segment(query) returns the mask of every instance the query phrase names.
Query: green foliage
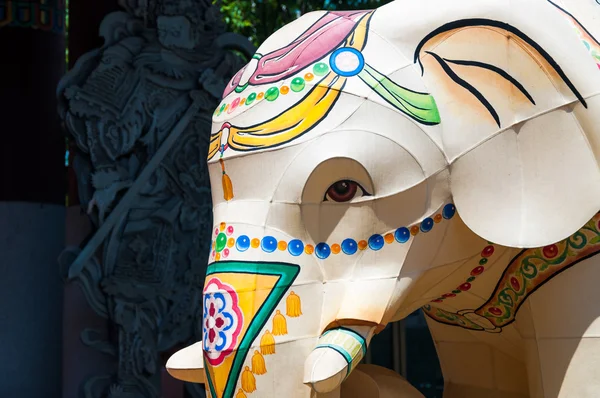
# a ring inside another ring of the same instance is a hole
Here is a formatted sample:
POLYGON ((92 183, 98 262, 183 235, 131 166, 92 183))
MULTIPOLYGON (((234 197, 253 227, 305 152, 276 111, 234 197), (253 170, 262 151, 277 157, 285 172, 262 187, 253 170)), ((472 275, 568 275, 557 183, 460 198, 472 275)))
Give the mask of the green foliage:
POLYGON ((65 5, 65 58, 65 66, 68 70, 69 60, 69 45, 68 47, 69 39, 69 0, 66 0, 65 5))
POLYGON ((232 0, 215 0, 215 4, 220 4, 221 11, 229 31, 237 33, 247 37, 257 46, 259 45, 274 32, 281 27, 308 12, 319 10, 343 10, 374 9, 392 0, 283 0, 252 0, 248 1, 232 0))

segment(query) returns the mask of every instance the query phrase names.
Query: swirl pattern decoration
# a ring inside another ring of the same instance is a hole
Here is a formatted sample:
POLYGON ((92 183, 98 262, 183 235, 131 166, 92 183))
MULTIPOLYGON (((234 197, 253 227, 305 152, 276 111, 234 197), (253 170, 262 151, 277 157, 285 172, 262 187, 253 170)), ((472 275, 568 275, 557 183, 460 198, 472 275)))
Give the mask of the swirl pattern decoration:
POLYGON ((462 310, 455 313, 429 305, 423 307, 424 312, 431 318, 439 322, 474 330, 497 331, 513 322, 520 307, 523 303, 535 290, 561 272, 583 260, 600 253, 600 212, 579 230, 568 238, 557 243, 540 248, 524 249, 509 263, 492 294, 486 302, 475 310, 462 310))

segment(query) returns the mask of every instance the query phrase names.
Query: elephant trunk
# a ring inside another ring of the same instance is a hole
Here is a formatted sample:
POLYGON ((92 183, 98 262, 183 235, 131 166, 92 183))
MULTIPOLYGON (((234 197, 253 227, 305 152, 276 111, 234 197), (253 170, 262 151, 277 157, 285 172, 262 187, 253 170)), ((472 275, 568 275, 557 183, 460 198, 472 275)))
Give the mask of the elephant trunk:
POLYGON ((338 326, 324 332, 320 337, 316 346, 305 362, 303 382, 318 393, 328 393, 339 387, 366 354, 367 347, 375 331, 376 326, 364 326, 338 326))

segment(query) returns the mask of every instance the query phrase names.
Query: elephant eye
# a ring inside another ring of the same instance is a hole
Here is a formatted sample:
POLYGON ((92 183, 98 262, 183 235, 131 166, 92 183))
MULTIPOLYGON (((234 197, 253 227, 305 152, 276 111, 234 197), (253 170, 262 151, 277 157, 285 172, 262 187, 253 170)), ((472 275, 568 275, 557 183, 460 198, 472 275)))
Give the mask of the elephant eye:
POLYGON ((357 197, 367 196, 371 195, 359 184, 351 180, 340 180, 331 185, 327 190, 324 196, 324 201, 343 202, 347 202, 357 197))

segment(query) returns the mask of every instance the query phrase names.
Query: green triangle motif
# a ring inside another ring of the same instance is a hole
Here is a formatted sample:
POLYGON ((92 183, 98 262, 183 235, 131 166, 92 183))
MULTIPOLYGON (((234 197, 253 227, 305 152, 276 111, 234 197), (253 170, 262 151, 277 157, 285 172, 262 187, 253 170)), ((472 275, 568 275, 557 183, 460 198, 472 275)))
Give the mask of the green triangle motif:
MULTIPOLYGON (((300 267, 298 265, 286 263, 264 262, 221 261, 209 265, 206 276, 224 273, 265 275, 280 276, 265 301, 256 313, 238 347, 233 360, 233 364, 230 371, 222 398, 233 398, 236 386, 244 363, 252 343, 256 338, 281 300, 296 278, 300 271, 300 267)), ((217 397, 213 382, 211 379, 210 372, 205 372, 212 398, 217 397)))

